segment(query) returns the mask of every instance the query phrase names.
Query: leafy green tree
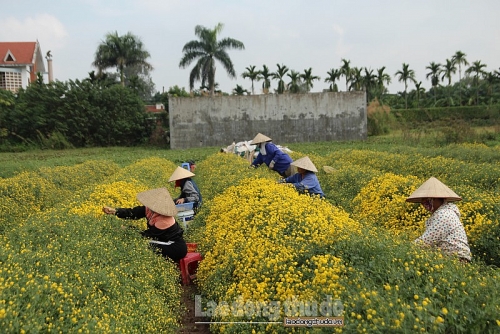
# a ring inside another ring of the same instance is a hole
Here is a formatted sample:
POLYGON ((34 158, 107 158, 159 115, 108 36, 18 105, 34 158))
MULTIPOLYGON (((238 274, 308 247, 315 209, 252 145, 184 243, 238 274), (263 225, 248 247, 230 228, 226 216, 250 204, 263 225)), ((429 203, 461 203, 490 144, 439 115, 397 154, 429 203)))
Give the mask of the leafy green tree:
POLYGON ((470 65, 466 59, 466 54, 460 51, 456 51, 456 52, 452 57, 452 62, 456 65, 458 65, 459 71, 459 100, 460 106, 462 103, 462 83, 461 72, 462 74, 461 67, 462 65, 466 66, 470 65))
POLYGON ((329 91, 332 92, 338 92, 338 87, 336 83, 336 81, 340 79, 341 74, 340 71, 332 68, 331 70, 327 72, 327 76, 328 75, 324 80, 324 82, 329 83, 330 83, 329 87, 329 91))
POLYGON ((287 85, 288 90, 292 93, 300 93, 301 89, 301 77, 300 73, 293 70, 290 70, 292 71, 286 75, 290 78, 290 82, 287 85))
POLYGON ((65 134, 68 130, 67 122, 68 118, 68 112, 63 107, 67 90, 66 84, 56 81, 50 84, 45 84, 38 79, 29 85, 26 89, 20 89, 18 92, 14 109, 8 116, 8 132, 26 144, 30 143, 36 145, 40 138, 47 138, 58 133, 65 134))
POLYGON ((106 34, 105 40, 99 45, 95 54, 95 58, 92 64, 94 66, 98 69, 100 73, 107 68, 112 68, 116 67, 120 75, 120 81, 123 87, 125 84, 125 69, 129 67, 138 66, 146 70, 153 70, 153 66, 146 61, 150 56, 149 52, 144 50, 144 46, 140 38, 130 33, 130 32, 120 37, 117 32, 106 34))
POLYGON ((260 80, 260 71, 256 70, 256 66, 250 65, 252 66, 246 67, 246 70, 242 75, 243 78, 249 78, 251 81, 251 90, 253 96, 254 94, 254 81, 256 81, 260 80))
POLYGON ((427 79, 431 78, 431 82, 433 89, 434 100, 434 104, 436 104, 436 89, 439 83, 439 76, 441 72, 441 64, 433 62, 429 62, 431 63, 425 68, 429 70, 429 71, 426 75, 427 79))
POLYGON ((185 68, 195 61, 197 62, 191 71, 189 80, 190 90, 193 90, 195 81, 201 81, 202 85, 208 84, 211 96, 215 94, 215 74, 216 70, 215 61, 219 61, 228 74, 230 78, 236 78, 236 73, 232 62, 227 52, 228 49, 244 50, 244 45, 242 42, 232 38, 224 38, 218 41, 218 36, 221 32, 223 28, 223 24, 219 23, 212 29, 199 25, 195 26, 195 35, 200 39, 190 41, 184 45, 183 50, 184 54, 179 63, 179 67, 185 68))
POLYGON ((125 68, 125 85, 128 87, 133 88, 136 93, 140 96, 143 101, 150 101, 155 91, 155 85, 150 75, 150 70, 146 69, 139 65, 132 65, 125 68))
POLYGON ((143 101, 130 89, 119 84, 114 84, 108 87, 102 85, 101 81, 92 82, 89 78, 81 81, 77 80, 64 83, 57 81, 47 84, 41 83, 37 80, 26 88, 20 90, 15 102, 15 108, 7 114, 9 140, 46 148, 86 147, 120 145, 132 145, 143 143, 148 139, 151 132, 151 128, 146 119, 146 115, 143 101))
POLYGON ((9 125, 7 120, 8 116, 14 111, 15 105, 15 101, 16 97, 11 91, 0 89, 0 144, 6 144, 9 136, 9 125))
POLYGON ((478 105, 479 99, 479 79, 484 77, 487 73, 484 69, 487 65, 482 63, 479 59, 478 61, 474 61, 471 65, 466 71, 465 73, 473 76, 473 81, 475 86, 476 94, 476 105, 478 105))
POLYGON ((176 85, 174 86, 169 88, 168 93, 168 95, 176 97, 190 97, 189 91, 188 93, 183 86, 181 89, 180 87, 176 85))
POLYGON ((350 86, 350 82, 352 77, 352 71, 350 65, 350 60, 342 59, 341 58, 342 64, 340 68, 340 74, 345 77, 346 85, 346 91, 348 91, 350 86))
POLYGON ((277 64, 278 69, 277 71, 273 73, 273 79, 277 79, 278 81, 277 93, 279 94, 283 94, 284 93, 286 88, 284 80, 284 78, 286 74, 289 70, 286 65, 281 65, 277 64))
POLYGON ((304 73, 300 74, 300 78, 301 78, 305 86, 306 92, 309 92, 312 87, 313 89, 313 82, 314 80, 318 80, 322 79, 318 76, 312 75, 312 68, 308 68, 310 69, 304 69, 304 73))
POLYGON ((259 80, 263 80, 262 88, 264 93, 268 93, 271 85, 271 80, 269 79, 273 78, 273 73, 269 71, 269 68, 265 65, 263 65, 263 69, 260 71, 259 72, 259 80))
POLYGON ((88 73, 89 77, 83 80, 89 82, 93 85, 101 87, 108 87, 119 83, 114 76, 110 76, 109 73, 103 72, 96 74, 94 70, 88 73))
POLYGON ((415 71, 409 68, 409 64, 403 63, 402 66, 402 70, 398 70, 395 74, 399 82, 404 82, 405 88, 404 92, 405 98, 405 109, 408 109, 407 96, 407 91, 408 81, 415 83, 415 71))

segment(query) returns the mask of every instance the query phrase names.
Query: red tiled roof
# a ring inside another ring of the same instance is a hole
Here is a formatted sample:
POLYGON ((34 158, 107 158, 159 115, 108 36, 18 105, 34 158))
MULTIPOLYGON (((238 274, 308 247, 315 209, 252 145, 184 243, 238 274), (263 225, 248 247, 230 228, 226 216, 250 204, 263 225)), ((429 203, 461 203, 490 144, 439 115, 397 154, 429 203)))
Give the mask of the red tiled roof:
POLYGON ((22 65, 33 64, 35 60, 35 51, 37 43, 35 42, 0 42, 0 65, 22 65), (15 59, 15 62, 5 62, 5 58, 9 51, 15 59))
POLYGON ((160 109, 158 109, 156 105, 146 105, 145 108, 146 106, 146 111, 149 112, 163 112, 166 110, 162 108, 160 109))

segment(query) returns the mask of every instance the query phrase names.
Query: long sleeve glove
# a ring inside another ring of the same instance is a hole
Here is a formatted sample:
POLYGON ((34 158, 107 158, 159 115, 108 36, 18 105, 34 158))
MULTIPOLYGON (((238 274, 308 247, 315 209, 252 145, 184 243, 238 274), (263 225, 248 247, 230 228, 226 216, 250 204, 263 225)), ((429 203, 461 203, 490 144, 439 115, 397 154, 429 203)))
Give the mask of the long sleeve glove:
POLYGON ((274 168, 275 162, 273 161, 271 161, 269 165, 269 169, 273 170, 274 168))

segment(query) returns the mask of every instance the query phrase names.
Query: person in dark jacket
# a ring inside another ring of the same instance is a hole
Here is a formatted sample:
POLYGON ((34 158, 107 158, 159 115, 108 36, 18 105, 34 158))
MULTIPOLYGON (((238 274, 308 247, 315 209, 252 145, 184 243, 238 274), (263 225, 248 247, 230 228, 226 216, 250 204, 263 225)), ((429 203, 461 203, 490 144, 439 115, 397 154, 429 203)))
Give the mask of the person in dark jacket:
POLYGON ((318 171, 313 163, 308 156, 296 160, 291 164, 297 168, 298 172, 295 174, 286 178, 280 180, 279 183, 288 183, 293 184, 298 191, 302 193, 307 193, 310 195, 318 195, 322 198, 325 196, 320 185, 317 177, 315 173, 318 171))
POLYGON ((159 188, 139 193, 136 199, 144 205, 131 208, 113 208, 106 206, 103 207, 103 212, 109 215, 114 215, 122 219, 131 219, 135 220, 139 219, 146 218, 147 222, 147 229, 141 232, 143 236, 150 239, 152 246, 159 248, 163 256, 167 257, 176 262, 178 262, 187 255, 187 246, 183 236, 183 230, 174 218, 178 213, 172 198, 166 188, 159 188))
POLYGON ((292 175, 292 169, 291 165, 290 165, 293 161, 289 155, 278 148, 272 141, 271 143, 272 139, 260 133, 258 133, 251 143, 253 145, 257 145, 259 149, 259 153, 257 157, 252 161, 251 167, 255 168, 259 166, 264 163, 268 166, 269 169, 277 172, 283 177, 287 177, 292 175))
POLYGON ((197 185, 193 181, 191 178, 196 175, 195 174, 179 166, 178 166, 174 172, 169 179, 169 182, 175 182, 175 187, 181 187, 181 194, 173 200, 177 204, 189 203, 193 202, 193 208, 196 212, 200 208, 202 203, 202 199, 200 191, 197 185))

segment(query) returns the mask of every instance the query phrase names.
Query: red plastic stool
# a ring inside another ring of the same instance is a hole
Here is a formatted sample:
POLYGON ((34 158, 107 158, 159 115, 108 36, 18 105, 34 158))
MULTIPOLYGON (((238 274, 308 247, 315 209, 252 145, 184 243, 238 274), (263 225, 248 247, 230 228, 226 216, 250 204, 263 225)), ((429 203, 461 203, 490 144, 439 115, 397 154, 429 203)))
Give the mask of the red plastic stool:
POLYGON ((182 280, 182 285, 187 285, 191 284, 196 277, 196 271, 198 267, 198 263, 202 260, 201 254, 191 250, 196 250, 196 244, 188 244, 188 252, 184 258, 180 260, 179 264, 182 280))

